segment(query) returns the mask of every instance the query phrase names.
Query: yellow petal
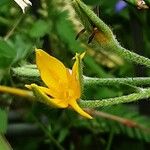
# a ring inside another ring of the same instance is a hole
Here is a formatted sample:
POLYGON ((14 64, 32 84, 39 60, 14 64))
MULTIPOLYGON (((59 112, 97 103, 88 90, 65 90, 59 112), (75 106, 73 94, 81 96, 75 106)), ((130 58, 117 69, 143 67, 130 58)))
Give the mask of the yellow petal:
MULTIPOLYGON (((57 93, 51 89, 41 86, 38 86, 38 88, 46 94, 52 97, 53 96, 54 97, 58 96, 58 91, 57 93)), ((25 85, 25 87, 31 90, 32 90, 32 86, 30 85, 25 85)), ((34 85, 33 83, 32 85, 34 85)))
POLYGON ((68 102, 66 100, 58 99, 54 98, 56 99, 53 99, 53 104, 54 102, 55 106, 62 108, 67 108, 68 106, 68 102))
POLYGON ((35 84, 31 84, 31 86, 30 86, 32 89, 36 98, 37 98, 37 100, 48 105, 53 107, 64 108, 68 107, 68 105, 67 101, 66 101, 62 99, 57 99, 48 97, 41 89, 43 89, 44 88, 45 92, 48 92, 46 90, 48 89, 45 88, 43 86, 42 88, 35 84))
POLYGON ((41 77, 44 82, 48 87, 53 89, 55 92, 59 93, 59 91, 65 90, 68 86, 68 82, 66 70, 67 70, 65 66, 57 59, 51 56, 42 50, 41 49, 37 49, 36 52, 36 63, 41 75, 41 77))
POLYGON ((92 119, 92 117, 87 113, 80 108, 76 101, 77 100, 71 100, 70 103, 69 103, 71 107, 81 115, 89 119, 92 119))
POLYGON ((38 86, 38 88, 46 94, 54 98, 63 98, 61 97, 62 95, 61 91, 56 91, 58 92, 54 91, 51 87, 50 89, 42 86, 38 86))

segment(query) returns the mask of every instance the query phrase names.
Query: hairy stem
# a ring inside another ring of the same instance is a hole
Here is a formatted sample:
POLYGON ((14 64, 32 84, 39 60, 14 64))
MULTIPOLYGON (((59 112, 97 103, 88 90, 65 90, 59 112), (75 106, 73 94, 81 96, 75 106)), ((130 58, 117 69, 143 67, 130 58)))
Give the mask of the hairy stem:
MULTIPOLYGON (((144 85, 150 85, 150 77, 136 77, 130 78, 132 77, 128 78, 96 78, 88 77, 84 76, 84 85, 87 86, 93 86, 97 85, 102 86, 108 86, 123 84, 128 84, 141 86, 144 85)), ((13 76, 14 76, 21 80, 22 79, 31 81, 29 80, 32 80, 34 82, 39 81, 40 83, 40 76, 39 71, 35 68, 31 68, 33 67, 31 64, 31 67, 29 66, 14 68, 13 67, 12 72, 13 76)))
POLYGON ((139 100, 145 99, 150 97, 150 88, 146 89, 141 90, 139 93, 134 93, 126 96, 122 96, 118 97, 105 99, 99 100, 81 100, 80 103, 81 107, 95 108, 98 107, 107 106, 119 104, 123 103, 127 103, 139 100))
POLYGON ((150 59, 147 58, 143 56, 141 56, 126 49, 121 46, 113 34, 113 33, 107 24, 104 23, 92 10, 81 1, 79 0, 73 0, 73 5, 76 11, 76 12, 80 18, 87 18, 84 20, 82 19, 81 21, 83 24, 85 28, 90 34, 95 31, 95 35, 94 38, 97 42, 100 45, 98 46, 104 50, 111 51, 118 54, 120 56, 129 61, 146 66, 150 68, 150 59))
POLYGON ((117 44, 113 44, 109 47, 110 49, 110 50, 115 52, 126 60, 133 62, 137 64, 143 65, 149 67, 150 69, 150 59, 143 56, 141 56, 124 48, 117 44))
POLYGON ((96 78, 88 77, 84 77, 84 85, 86 86, 90 85, 91 86, 99 85, 100 86, 110 86, 122 84, 128 84, 140 86, 145 85, 150 85, 150 77, 138 77, 130 78, 132 77, 128 78, 96 78))

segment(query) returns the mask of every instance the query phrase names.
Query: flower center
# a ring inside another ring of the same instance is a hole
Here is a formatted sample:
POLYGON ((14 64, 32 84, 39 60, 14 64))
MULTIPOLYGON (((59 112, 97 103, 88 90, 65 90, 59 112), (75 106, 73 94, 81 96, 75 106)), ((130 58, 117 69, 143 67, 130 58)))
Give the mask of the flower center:
POLYGON ((65 93, 65 97, 66 99, 70 99, 74 97, 74 91, 72 89, 68 89, 65 93))

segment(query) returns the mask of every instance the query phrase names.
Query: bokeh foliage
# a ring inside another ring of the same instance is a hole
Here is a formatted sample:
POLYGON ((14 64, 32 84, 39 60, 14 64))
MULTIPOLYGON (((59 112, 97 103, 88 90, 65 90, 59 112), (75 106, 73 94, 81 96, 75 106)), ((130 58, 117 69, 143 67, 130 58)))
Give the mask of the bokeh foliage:
MULTIPOLYGON (((13 0, 0 0, 0 84, 5 85, 25 88, 24 84, 28 82, 17 78, 12 72, 12 68, 23 66, 35 63, 34 49, 37 47, 43 49, 63 62, 67 67, 71 67, 73 63, 72 59, 75 53, 87 50, 86 56, 84 60, 84 75, 103 78, 112 77, 125 77, 146 76, 150 76, 150 71, 142 66, 138 66, 126 61, 115 54, 100 49, 94 44, 94 40, 89 44, 87 44, 89 34, 85 33, 76 41, 75 38, 79 31, 84 28, 80 23, 78 18, 73 10, 70 0, 33 0, 33 6, 28 9, 24 15, 21 10, 13 0)), ((101 149, 124 149, 143 150, 148 148, 150 140, 150 119, 146 115, 150 115, 148 111, 148 104, 144 105, 135 103, 131 105, 122 105, 96 109, 99 111, 129 119, 136 122, 138 126, 130 127, 130 125, 100 116, 96 116, 94 120, 86 120, 71 110, 53 110, 42 104, 23 101, 23 98, 1 94, 0 97, 0 103, 1 107, 0 112, 0 133, 5 134, 12 147, 16 150, 61 149, 68 149, 72 150, 77 149, 101 149), (147 114, 143 113, 148 112, 147 114)), ((137 53, 147 57, 150 56, 149 48, 150 44, 149 24, 150 24, 149 15, 149 10, 139 10, 133 6, 127 5, 120 13, 116 9, 117 0, 105 1, 107 0, 84 0, 92 9, 96 6, 100 6, 100 12, 99 16, 110 26, 119 42, 125 47, 132 50, 137 53)), ((105 98, 119 96, 126 94, 132 93, 135 89, 127 85, 116 85, 111 87, 103 86, 85 87, 83 98, 90 99, 105 98)), ((0 139, 6 147, 10 147, 2 135, 0 139)))

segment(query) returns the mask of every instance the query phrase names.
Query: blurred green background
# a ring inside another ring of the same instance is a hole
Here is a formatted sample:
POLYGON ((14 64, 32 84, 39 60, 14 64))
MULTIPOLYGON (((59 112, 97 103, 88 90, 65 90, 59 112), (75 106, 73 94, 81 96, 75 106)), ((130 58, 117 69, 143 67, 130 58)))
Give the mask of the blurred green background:
MULTIPOLYGON (((94 39, 88 45, 88 37, 91 35, 84 32, 78 40, 75 40, 76 35, 84 28, 81 24, 79 19, 71 5, 71 0, 32 0, 32 6, 27 9, 25 14, 23 14, 20 7, 12 0, 0 0, 0 84, 16 87, 20 87, 25 89, 24 84, 30 81, 23 81, 15 77, 11 70, 12 68, 35 63, 34 48, 41 48, 50 54, 62 61, 67 67, 71 68, 73 61, 72 59, 76 52, 82 52, 88 50, 84 59, 84 75, 94 77, 106 78, 109 77, 134 77, 138 76, 144 77, 150 75, 150 71, 146 68, 142 66, 136 65, 126 61, 117 55, 101 49, 94 44, 94 39)), ((101 116, 97 116, 92 120, 88 120, 79 116, 77 113, 67 109, 63 110, 59 110, 51 109, 44 105, 39 103, 33 103, 26 101, 22 98, 1 93, 0 98, 0 146, 0 150, 11 149, 11 147, 15 150, 39 150, 43 149, 50 150, 58 149, 77 150, 85 149, 123 150, 129 149, 134 150, 146 150, 150 149, 150 121, 149 117, 150 113, 150 105, 146 100, 142 102, 138 102, 128 105, 119 105, 111 107, 101 108, 96 109, 100 111, 117 116, 130 119, 137 122, 137 126, 131 127, 126 124, 120 123, 110 118, 107 119, 101 116)), ((150 48, 150 14, 149 10, 141 10, 129 5, 120 8, 119 1, 115 0, 108 1, 104 0, 83 0, 93 9, 98 6, 99 12, 96 12, 104 22, 110 26, 122 46, 143 56, 150 57, 149 46, 150 48)), ((129 85, 116 86, 110 87, 102 87, 98 86, 92 87, 85 87, 83 99, 98 99, 119 96, 133 92, 133 90, 129 85)))

